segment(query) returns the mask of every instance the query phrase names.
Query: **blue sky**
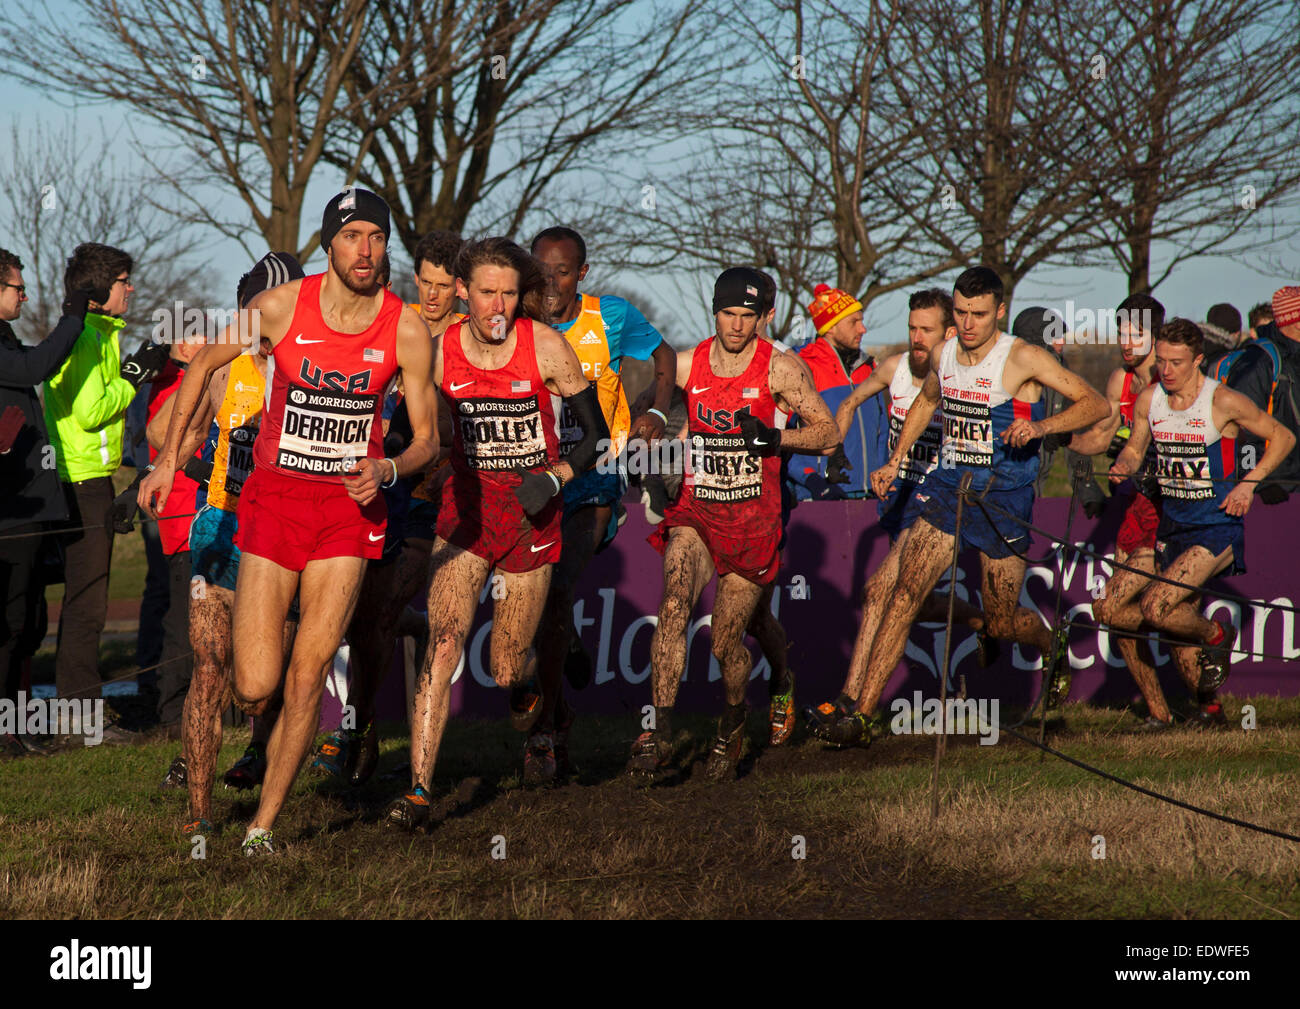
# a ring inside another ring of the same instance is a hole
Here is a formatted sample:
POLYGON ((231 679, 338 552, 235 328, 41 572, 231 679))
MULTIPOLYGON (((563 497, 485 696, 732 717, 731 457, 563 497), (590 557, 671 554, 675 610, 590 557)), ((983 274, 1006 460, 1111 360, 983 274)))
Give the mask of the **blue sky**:
MULTIPOLYGON (((1276 288, 1288 283, 1300 283, 1300 245, 1294 242, 1270 250, 1288 273, 1259 272, 1259 257, 1208 257, 1182 264, 1155 292, 1171 315, 1183 315, 1202 320, 1211 303, 1231 301, 1244 315, 1254 303, 1268 299, 1276 288)), ((683 345, 704 337, 710 329, 707 301, 713 275, 672 278, 648 272, 633 274, 604 270, 596 260, 585 288, 598 294, 601 283, 614 283, 622 290, 647 291, 647 308, 672 342, 683 345)), ((1066 298, 1094 310, 1112 308, 1126 295, 1125 277, 1116 269, 1044 267, 1030 274, 1016 291, 1013 312, 1036 303, 1062 308, 1066 298)), ((21 111, 20 123, 49 122, 50 126, 60 125, 70 117, 77 123, 105 120, 110 128, 125 121, 125 111, 99 106, 71 109, 55 103, 48 95, 6 81, 7 108, 21 111)), ((886 344, 905 339, 906 291, 877 300, 867 309, 868 344, 886 344)), ((213 235, 211 256, 216 290, 232 291, 238 277, 246 268, 244 251, 233 241, 213 235)), ((336 169, 326 165, 318 169, 310 190, 304 226, 308 232, 316 225, 315 209, 346 181, 336 169)), ((1271 247, 1273 235, 1248 228, 1242 237, 1261 247, 1271 247)), ((1167 256, 1157 247, 1152 275, 1157 277, 1167 256)), ((138 135, 148 138, 153 127, 143 120, 136 120, 138 135)), ((64 0, 50 4, 55 12, 71 6, 64 0)), ((324 259, 318 257, 308 268, 321 268, 324 259)), ((234 197, 230 197, 232 213, 241 209, 234 197)), ((1262 227, 1267 215, 1257 214, 1262 227)))

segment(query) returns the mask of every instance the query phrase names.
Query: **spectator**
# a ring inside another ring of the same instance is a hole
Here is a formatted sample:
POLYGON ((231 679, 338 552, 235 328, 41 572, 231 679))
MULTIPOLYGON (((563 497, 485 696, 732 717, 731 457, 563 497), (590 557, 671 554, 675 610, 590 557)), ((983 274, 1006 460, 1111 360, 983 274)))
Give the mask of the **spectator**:
MULTIPOLYGON (((0 676, 4 676, 3 697, 15 701, 21 684, 22 664, 39 646, 44 583, 39 570, 44 533, 50 525, 67 519, 68 513, 49 444, 36 386, 59 370, 79 338, 92 291, 78 290, 68 297, 55 330, 36 348, 20 345, 9 323, 19 318, 26 296, 19 257, 0 248, 0 428, 5 433, 0 448, 0 535, 8 537, 0 554, 0 676)), ((3 748, 17 754, 33 749, 28 740, 6 735, 3 748)))
POLYGON ((1243 331, 1241 314, 1233 305, 1226 303, 1220 303, 1211 307, 1207 314, 1207 322, 1223 334, 1223 339, 1229 346, 1234 348, 1244 342, 1247 337, 1243 331))
MULTIPOLYGON (((861 352, 861 342, 865 333, 862 304, 850 294, 824 284, 816 286, 814 302, 808 307, 818 336, 796 352, 812 373, 814 385, 832 413, 853 389, 867 378, 875 366, 875 360, 861 352)), ((797 500, 813 498, 860 498, 869 495, 869 472, 884 462, 888 429, 883 396, 875 396, 863 403, 843 444, 830 456, 793 454, 786 470, 797 500)))
POLYGON ((1264 302, 1253 307, 1248 314, 1248 340, 1257 340, 1259 328, 1273 321, 1273 310, 1270 303, 1264 302))
MULTIPOLYGON (((1244 348, 1240 360, 1233 365, 1227 383, 1262 409, 1270 412, 1285 427, 1300 438, 1300 329, 1300 287, 1282 287, 1274 293, 1271 308, 1272 320, 1259 326, 1257 340, 1244 348), (1272 344, 1282 365, 1275 375, 1273 361, 1264 343, 1272 344)), ((1265 504, 1275 504, 1285 500, 1298 486, 1290 481, 1300 480, 1300 448, 1294 450, 1257 490, 1257 495, 1265 504)), ((1244 430, 1237 440, 1240 467, 1245 471, 1247 462, 1256 461, 1263 456, 1264 444, 1244 430)))
MULTIPOLYGON (((1053 310, 1040 306, 1034 306, 1020 311, 1012 325, 1012 335, 1024 341, 1046 349, 1063 361, 1065 342, 1065 324, 1063 318, 1053 310)), ((1037 496, 1043 496, 1053 457, 1056 451, 1069 443, 1070 434, 1060 435, 1048 435, 1041 440, 1040 453, 1040 468, 1035 489, 1037 496)), ((1079 501, 1089 515, 1098 514, 1106 496, 1094 478, 1090 477, 1079 486, 1079 501)), ((1069 406, 1069 401, 1055 390, 1043 386, 1042 392, 1045 408, 1044 418, 1050 417, 1069 406)), ((1070 479, 1078 460, 1087 458, 1066 447, 1066 476, 1070 479)))
POLYGON ((71 526, 63 536, 66 565, 66 582, 55 667, 59 696, 96 697, 102 692, 98 660, 99 641, 106 617, 113 531, 107 517, 114 497, 111 477, 122 460, 123 416, 139 384, 157 371, 156 348, 148 347, 122 362, 118 338, 133 288, 129 281, 133 262, 126 252, 104 245, 86 242, 76 248, 67 263, 64 280, 67 294, 93 289, 83 327, 70 355, 45 383, 44 415, 71 526))

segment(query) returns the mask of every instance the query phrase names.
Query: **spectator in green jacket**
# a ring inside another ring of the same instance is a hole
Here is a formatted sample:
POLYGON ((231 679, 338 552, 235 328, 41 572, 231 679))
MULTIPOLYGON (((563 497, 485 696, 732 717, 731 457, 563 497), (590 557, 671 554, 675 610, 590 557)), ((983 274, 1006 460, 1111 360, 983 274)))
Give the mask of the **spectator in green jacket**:
POLYGON ((114 496, 111 477, 121 463, 125 412, 140 383, 157 372, 149 362, 160 354, 165 363, 166 349, 147 345, 140 353, 122 363, 118 335, 123 326, 131 292, 132 256, 121 250, 93 242, 77 246, 67 263, 64 280, 67 293, 90 288, 108 292, 106 301, 90 300, 83 328, 68 358, 44 386, 44 416, 69 515, 69 528, 63 540, 66 563, 66 582, 55 667, 58 695, 95 698, 102 692, 98 660, 99 641, 106 617, 113 530, 107 516, 114 496))

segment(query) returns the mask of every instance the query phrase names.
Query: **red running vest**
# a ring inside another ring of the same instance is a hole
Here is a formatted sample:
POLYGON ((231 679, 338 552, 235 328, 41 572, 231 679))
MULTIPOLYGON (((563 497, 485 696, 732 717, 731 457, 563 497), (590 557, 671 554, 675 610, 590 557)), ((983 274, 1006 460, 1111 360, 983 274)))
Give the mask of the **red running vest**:
POLYGON ((748 455, 739 432, 739 419, 747 412, 770 427, 775 425, 776 404, 769 387, 769 370, 773 349, 768 342, 756 339, 754 356, 742 375, 729 379, 713 374, 708 358, 715 338, 709 338, 696 347, 684 395, 688 413, 690 448, 690 469, 686 482, 694 511, 713 525, 728 528, 779 523, 780 517, 780 455, 764 458, 748 455))
POLYGON ((516 347, 510 360, 502 369, 482 370, 469 362, 462 347, 462 339, 473 339, 461 321, 449 327, 443 337, 443 377, 440 389, 451 409, 454 433, 451 461, 454 472, 461 475, 475 473, 485 482, 513 488, 521 479, 512 472, 518 468, 535 469, 558 461, 558 433, 551 397, 538 370, 532 319, 520 318, 515 321, 516 347))
POLYGON ((323 273, 306 277, 301 284, 294 315, 286 335, 272 351, 268 362, 267 403, 254 449, 256 466, 300 478, 333 482, 360 457, 383 458, 383 433, 380 418, 385 392, 397 372, 396 337, 398 320, 404 307, 401 299, 387 291, 375 320, 362 334, 339 333, 326 325, 319 309, 323 273))

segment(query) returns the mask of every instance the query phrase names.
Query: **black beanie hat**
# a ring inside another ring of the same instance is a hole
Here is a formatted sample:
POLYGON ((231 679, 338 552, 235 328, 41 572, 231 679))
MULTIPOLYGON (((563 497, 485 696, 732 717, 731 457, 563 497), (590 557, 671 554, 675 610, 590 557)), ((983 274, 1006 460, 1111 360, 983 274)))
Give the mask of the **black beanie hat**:
POLYGON ((294 256, 284 252, 271 252, 262 257, 251 270, 240 278, 237 289, 237 303, 242 310, 254 296, 293 280, 302 279, 306 274, 294 256))
POLYGON ((756 270, 746 267, 732 267, 722 272, 716 280, 712 305, 712 310, 715 315, 723 309, 741 307, 760 313, 763 309, 764 300, 761 293, 764 286, 763 278, 756 270))
POLYGON ((323 213, 320 235, 322 248, 328 255, 331 241, 344 225, 354 220, 362 220, 379 226, 387 239, 391 237, 390 211, 385 201, 373 192, 355 187, 347 187, 328 202, 323 213))
POLYGON ((1049 344, 1049 338, 1063 335, 1065 331, 1063 318, 1050 308, 1035 306, 1021 311, 1016 317, 1012 326, 1012 335, 1024 341, 1049 350, 1055 350, 1049 344))

